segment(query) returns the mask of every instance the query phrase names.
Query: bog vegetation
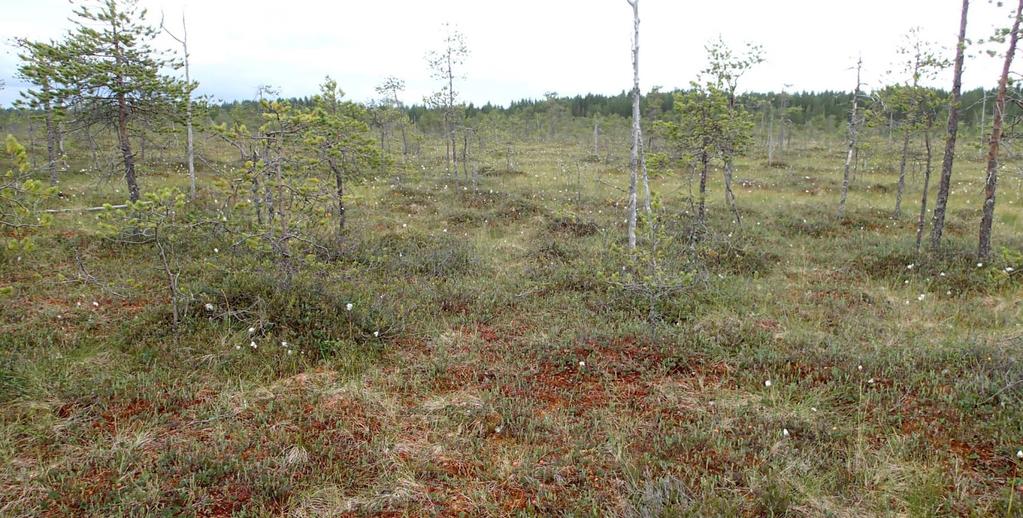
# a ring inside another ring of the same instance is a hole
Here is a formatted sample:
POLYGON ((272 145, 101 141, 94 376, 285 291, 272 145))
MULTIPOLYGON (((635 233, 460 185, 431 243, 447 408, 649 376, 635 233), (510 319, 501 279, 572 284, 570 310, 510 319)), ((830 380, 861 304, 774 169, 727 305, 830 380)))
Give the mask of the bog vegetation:
POLYGON ((155 21, 130 0, 77 2, 66 39, 48 42, 15 40, 29 88, 17 106, 0 112, 4 140, 0 202, 0 516, 230 515, 251 516, 423 515, 826 516, 906 515, 1013 516, 1023 512, 1023 273, 1023 163, 1015 146, 1022 97, 1011 79, 1022 3, 990 42, 965 42, 969 2, 963 0, 960 42, 926 42, 912 29, 885 88, 870 91, 852 62, 848 92, 743 94, 743 75, 770 57, 768 48, 708 42, 705 69, 684 91, 641 93, 639 0, 623 3, 623 23, 634 15, 633 90, 617 96, 548 96, 503 107, 466 104, 459 86, 472 79, 469 41, 449 26, 424 62, 439 90, 420 104, 402 104, 403 80, 383 77, 374 103, 352 103, 332 78, 311 98, 283 99, 266 87, 255 100, 221 103, 197 96, 188 67, 188 26, 155 21), (1006 66, 992 88, 961 92, 960 72, 975 47, 999 51, 1006 66), (950 92, 922 86, 953 75, 950 92), (169 32, 178 48, 157 48, 159 33, 169 32))

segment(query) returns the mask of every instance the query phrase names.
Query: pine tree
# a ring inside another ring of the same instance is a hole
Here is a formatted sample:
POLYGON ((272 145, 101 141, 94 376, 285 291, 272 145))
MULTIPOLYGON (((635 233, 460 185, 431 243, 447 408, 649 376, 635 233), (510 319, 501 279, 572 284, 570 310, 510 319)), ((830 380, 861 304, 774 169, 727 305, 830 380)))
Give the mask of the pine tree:
POLYGON ((14 40, 20 51, 19 56, 21 63, 18 68, 18 74, 31 86, 22 92, 18 105, 40 113, 45 123, 47 150, 47 168, 51 185, 56 185, 58 181, 57 165, 59 160, 59 125, 64 113, 64 94, 59 81, 58 68, 62 50, 59 43, 51 42, 47 43, 27 40, 22 38, 14 40))
POLYGON ((76 121, 85 126, 100 124, 113 126, 117 135, 130 201, 138 201, 140 194, 136 174, 135 157, 130 138, 140 121, 179 118, 192 85, 161 73, 164 68, 179 68, 181 63, 167 58, 151 46, 159 30, 146 23, 146 11, 138 7, 136 0, 98 0, 88 5, 82 5, 75 9, 73 22, 75 27, 67 44, 60 55, 60 71, 65 93, 73 104, 76 121))

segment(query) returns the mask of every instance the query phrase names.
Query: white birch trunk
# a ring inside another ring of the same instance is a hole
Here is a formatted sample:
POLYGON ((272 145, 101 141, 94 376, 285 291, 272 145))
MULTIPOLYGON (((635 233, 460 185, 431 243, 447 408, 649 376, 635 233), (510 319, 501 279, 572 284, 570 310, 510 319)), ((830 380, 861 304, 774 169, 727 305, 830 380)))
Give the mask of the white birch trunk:
POLYGON ((640 148, 641 144, 640 113, 639 64, 639 21, 638 0, 626 0, 633 10, 634 35, 632 49, 634 81, 633 91, 632 122, 632 142, 630 160, 630 175, 628 217, 628 239, 630 248, 636 248, 637 206, 637 187, 640 164, 640 148))

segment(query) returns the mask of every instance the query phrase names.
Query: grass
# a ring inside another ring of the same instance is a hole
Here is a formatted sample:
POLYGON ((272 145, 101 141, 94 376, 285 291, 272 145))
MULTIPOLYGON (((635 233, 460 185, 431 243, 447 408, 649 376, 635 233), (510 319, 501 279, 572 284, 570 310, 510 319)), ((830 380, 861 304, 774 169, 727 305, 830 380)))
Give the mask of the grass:
MULTIPOLYGON (((846 222, 833 218, 841 164, 818 149, 792 150, 778 168, 758 158, 739 164, 736 189, 745 224, 731 225, 716 174, 710 188, 710 226, 693 259, 668 253, 664 270, 699 269, 701 278, 656 301, 656 311, 612 280, 622 261, 624 172, 604 164, 581 162, 575 172, 568 145, 534 144, 516 151, 519 174, 484 173, 480 192, 429 167, 416 175, 370 181, 353 189, 348 241, 336 257, 309 258, 291 283, 282 287, 267 264, 226 235, 206 232, 178 245, 176 257, 192 301, 175 330, 158 263, 146 247, 115 244, 100 237, 93 214, 62 213, 30 257, 6 257, 0 285, 15 288, 0 310, 0 515, 11 516, 195 514, 200 516, 465 515, 787 516, 1004 516, 1023 512, 1019 479, 1023 394, 1020 193, 1006 181, 994 230, 1001 255, 981 268, 971 256, 981 181, 979 164, 961 160, 956 173, 946 251, 935 257, 913 253, 918 178, 911 178, 902 221, 890 220, 895 175, 881 170, 861 173, 855 180, 846 222)), ((681 235, 689 224, 688 179, 679 172, 654 179, 667 234, 681 235)), ((72 174, 62 186, 65 208, 120 200, 120 184, 72 174)), ((180 173, 143 176, 143 188, 185 184, 180 173)), ((199 207, 214 203, 205 192, 199 207)))

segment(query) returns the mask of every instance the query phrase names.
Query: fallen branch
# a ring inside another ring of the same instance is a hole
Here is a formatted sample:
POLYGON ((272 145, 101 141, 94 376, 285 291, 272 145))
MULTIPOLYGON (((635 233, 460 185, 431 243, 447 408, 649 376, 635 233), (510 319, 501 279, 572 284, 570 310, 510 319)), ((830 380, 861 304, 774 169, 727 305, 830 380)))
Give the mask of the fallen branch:
POLYGON ((122 205, 101 206, 97 207, 77 208, 55 209, 49 209, 42 211, 45 213, 58 213, 81 212, 94 212, 112 209, 118 209, 127 208, 128 204, 120 204, 122 205))

